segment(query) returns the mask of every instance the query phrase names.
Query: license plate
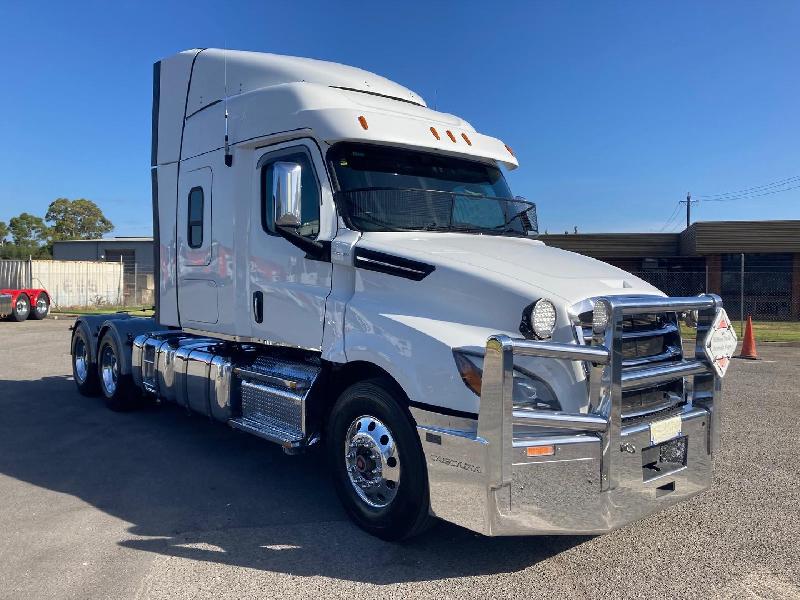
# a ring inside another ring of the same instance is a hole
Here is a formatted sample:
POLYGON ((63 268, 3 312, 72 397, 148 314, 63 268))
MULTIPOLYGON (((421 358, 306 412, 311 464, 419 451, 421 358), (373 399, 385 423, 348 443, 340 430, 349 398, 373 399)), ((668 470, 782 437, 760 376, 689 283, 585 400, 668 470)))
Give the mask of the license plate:
POLYGON ((676 416, 670 418, 654 422, 650 424, 650 429, 651 445, 656 445, 674 438, 681 434, 681 425, 682 421, 680 416, 676 416))

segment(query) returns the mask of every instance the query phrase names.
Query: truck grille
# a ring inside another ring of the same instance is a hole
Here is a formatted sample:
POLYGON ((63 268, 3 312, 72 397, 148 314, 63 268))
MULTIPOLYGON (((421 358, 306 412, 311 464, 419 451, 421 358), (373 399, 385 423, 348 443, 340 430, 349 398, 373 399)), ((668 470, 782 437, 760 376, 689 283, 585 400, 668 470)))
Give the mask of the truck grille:
MULTIPOLYGON (((634 370, 658 364, 681 361, 683 357, 677 315, 672 313, 633 315, 624 318, 623 325, 622 353, 623 357, 623 371, 634 370)), ((624 420, 636 419, 657 412, 669 410, 683 404, 684 399, 682 378, 671 382, 645 388, 625 391, 622 398, 622 415, 624 420)), ((592 310, 579 315, 579 334, 585 344, 592 344, 592 310)))

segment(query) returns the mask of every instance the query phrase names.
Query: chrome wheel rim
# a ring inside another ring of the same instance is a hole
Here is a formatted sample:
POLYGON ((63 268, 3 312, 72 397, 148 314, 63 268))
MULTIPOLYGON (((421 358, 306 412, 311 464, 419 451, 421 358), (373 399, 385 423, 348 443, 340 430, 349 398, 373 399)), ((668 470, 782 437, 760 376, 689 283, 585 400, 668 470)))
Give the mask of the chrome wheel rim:
POLYGON ((104 390, 107 396, 112 396, 116 390, 118 375, 118 365, 117 358, 111 346, 106 345, 103 349, 100 362, 101 378, 104 390))
POLYGON ((25 314, 28 310, 28 306, 27 301, 21 298, 18 298, 16 304, 16 312, 19 314, 25 314))
POLYGON ((385 508, 395 499, 400 482, 401 467, 396 443, 389 428, 378 419, 368 415, 363 415, 354 420, 348 428, 344 447, 346 471, 351 484, 359 497, 371 508, 385 508))
POLYGON ((82 338, 78 338, 75 343, 74 356, 75 375, 79 382, 82 383, 86 380, 88 373, 88 359, 86 346, 82 338))
POLYGON ((36 305, 36 310, 38 314, 43 314, 47 312, 48 306, 47 300, 41 297, 38 297, 36 305))

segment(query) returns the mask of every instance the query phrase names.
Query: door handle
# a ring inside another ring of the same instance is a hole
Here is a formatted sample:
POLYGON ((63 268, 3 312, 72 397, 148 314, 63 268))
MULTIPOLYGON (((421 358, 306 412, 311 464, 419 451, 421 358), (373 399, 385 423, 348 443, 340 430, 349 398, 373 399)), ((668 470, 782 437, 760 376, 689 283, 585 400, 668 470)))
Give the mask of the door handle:
POLYGON ((253 309, 254 319, 256 323, 263 323, 263 291, 257 291, 253 293, 253 309))

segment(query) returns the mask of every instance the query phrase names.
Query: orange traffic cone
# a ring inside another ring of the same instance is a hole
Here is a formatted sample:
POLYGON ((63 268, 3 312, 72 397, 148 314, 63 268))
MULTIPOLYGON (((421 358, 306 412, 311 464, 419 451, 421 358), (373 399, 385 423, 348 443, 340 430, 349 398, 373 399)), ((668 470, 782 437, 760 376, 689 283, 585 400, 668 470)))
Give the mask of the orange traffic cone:
POLYGON ((740 354, 736 357, 739 358, 754 360, 758 360, 755 341, 752 326, 752 317, 748 315, 743 342, 740 354))

